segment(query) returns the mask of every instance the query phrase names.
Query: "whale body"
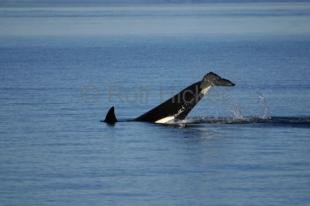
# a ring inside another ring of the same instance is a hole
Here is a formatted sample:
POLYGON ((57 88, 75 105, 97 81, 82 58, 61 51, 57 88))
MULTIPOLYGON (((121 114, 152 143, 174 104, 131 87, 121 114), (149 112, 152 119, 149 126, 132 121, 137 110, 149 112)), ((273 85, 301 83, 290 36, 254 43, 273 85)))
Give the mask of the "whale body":
MULTIPOLYGON (((209 72, 203 77, 201 81, 196 82, 189 86, 184 89, 169 99, 138 117, 133 119, 133 121, 149 122, 154 123, 158 123, 163 124, 178 120, 183 120, 208 91, 211 87, 216 86, 236 86, 231 81, 223 78, 213 72, 209 72)), ((111 107, 108 112, 105 118, 104 122, 110 124, 114 124, 118 121, 115 115, 114 111, 114 107, 111 107)))

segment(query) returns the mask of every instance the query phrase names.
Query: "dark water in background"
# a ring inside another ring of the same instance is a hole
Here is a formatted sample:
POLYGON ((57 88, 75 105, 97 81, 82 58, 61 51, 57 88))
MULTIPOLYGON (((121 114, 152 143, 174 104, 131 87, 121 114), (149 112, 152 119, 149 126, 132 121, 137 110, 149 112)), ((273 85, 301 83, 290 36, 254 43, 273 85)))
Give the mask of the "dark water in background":
POLYGON ((308 26, 310 11, 310 4, 229 4, 193 7, 89 8, 0 8, 0 15, 0 168, 0 205, 210 205, 307 205, 310 201, 310 141, 309 137, 310 95, 310 31, 308 26), (233 88, 213 88, 210 92, 191 113, 189 119, 199 120, 197 124, 183 128, 132 122, 121 122, 112 127, 99 122, 110 106, 115 105, 117 116, 121 118, 136 117, 200 78, 209 71, 213 71, 235 82, 237 86, 233 88), (286 117, 263 123, 251 122, 241 123, 248 116, 265 119, 274 116, 286 117), (223 118, 237 120, 241 124, 225 124, 221 121, 205 121, 207 116, 217 120, 223 118), (301 118, 302 124, 293 124, 301 118))

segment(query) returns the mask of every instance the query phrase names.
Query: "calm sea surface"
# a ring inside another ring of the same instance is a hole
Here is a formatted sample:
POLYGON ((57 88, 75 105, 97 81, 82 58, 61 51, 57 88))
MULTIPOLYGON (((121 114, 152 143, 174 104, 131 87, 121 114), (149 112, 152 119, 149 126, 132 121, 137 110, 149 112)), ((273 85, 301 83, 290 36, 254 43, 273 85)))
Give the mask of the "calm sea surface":
POLYGON ((0 199, 0 205, 223 205, 310 205, 310 29, 310 3, 280 3, 244 4, 240 3, 176 6, 68 7, 23 7, 0 8, 0 199), (135 122, 120 122, 111 127, 101 122, 110 106, 115 106, 117 118, 123 119, 136 117, 155 106, 190 84, 201 79, 210 70, 236 83, 234 88, 212 88, 209 93, 189 115, 188 120, 200 120, 185 127, 174 127, 135 122), (214 120, 228 119, 233 121, 204 121, 210 117, 214 120), (256 122, 257 118, 268 121, 256 122))

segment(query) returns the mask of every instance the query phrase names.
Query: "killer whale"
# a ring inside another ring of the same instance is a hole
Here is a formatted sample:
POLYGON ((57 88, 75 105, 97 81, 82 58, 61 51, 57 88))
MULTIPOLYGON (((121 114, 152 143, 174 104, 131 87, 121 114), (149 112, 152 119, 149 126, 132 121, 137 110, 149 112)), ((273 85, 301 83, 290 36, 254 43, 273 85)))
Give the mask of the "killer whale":
MULTIPOLYGON (((223 78, 213 72, 209 72, 203 77, 201 81, 196 82, 189 86, 184 89, 169 99, 157 106, 143 114, 132 120, 133 121, 149 122, 154 123, 159 123, 163 124, 168 123, 172 121, 179 120, 183 120, 194 107, 202 98, 208 91, 211 87, 216 86, 235 86, 235 84, 229 80, 223 78)), ((109 110, 103 122, 110 124, 114 124, 118 121, 115 114, 113 105, 109 110)))

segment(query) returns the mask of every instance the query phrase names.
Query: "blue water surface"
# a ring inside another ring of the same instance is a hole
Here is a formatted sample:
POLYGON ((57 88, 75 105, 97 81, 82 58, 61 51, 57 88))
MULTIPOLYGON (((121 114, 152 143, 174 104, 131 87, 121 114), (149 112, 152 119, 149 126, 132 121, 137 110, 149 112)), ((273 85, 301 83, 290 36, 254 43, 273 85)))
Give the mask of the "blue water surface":
POLYGON ((310 74, 310 3, 250 3, 167 6, 67 7, 36 7, 0 8, 0 205, 201 205, 308 205, 310 201, 310 140, 309 136, 310 74), (210 70, 236 83, 234 88, 212 88, 209 93, 190 114, 188 119, 223 118, 242 120, 251 117, 266 119, 273 117, 285 117, 286 123, 254 122, 239 123, 201 121, 194 125, 166 126, 136 122, 120 122, 111 127, 101 122, 110 106, 115 106, 117 118, 123 119, 136 117, 168 98, 190 84, 201 79, 210 70), (303 124, 291 124, 299 119, 303 119, 303 124))

